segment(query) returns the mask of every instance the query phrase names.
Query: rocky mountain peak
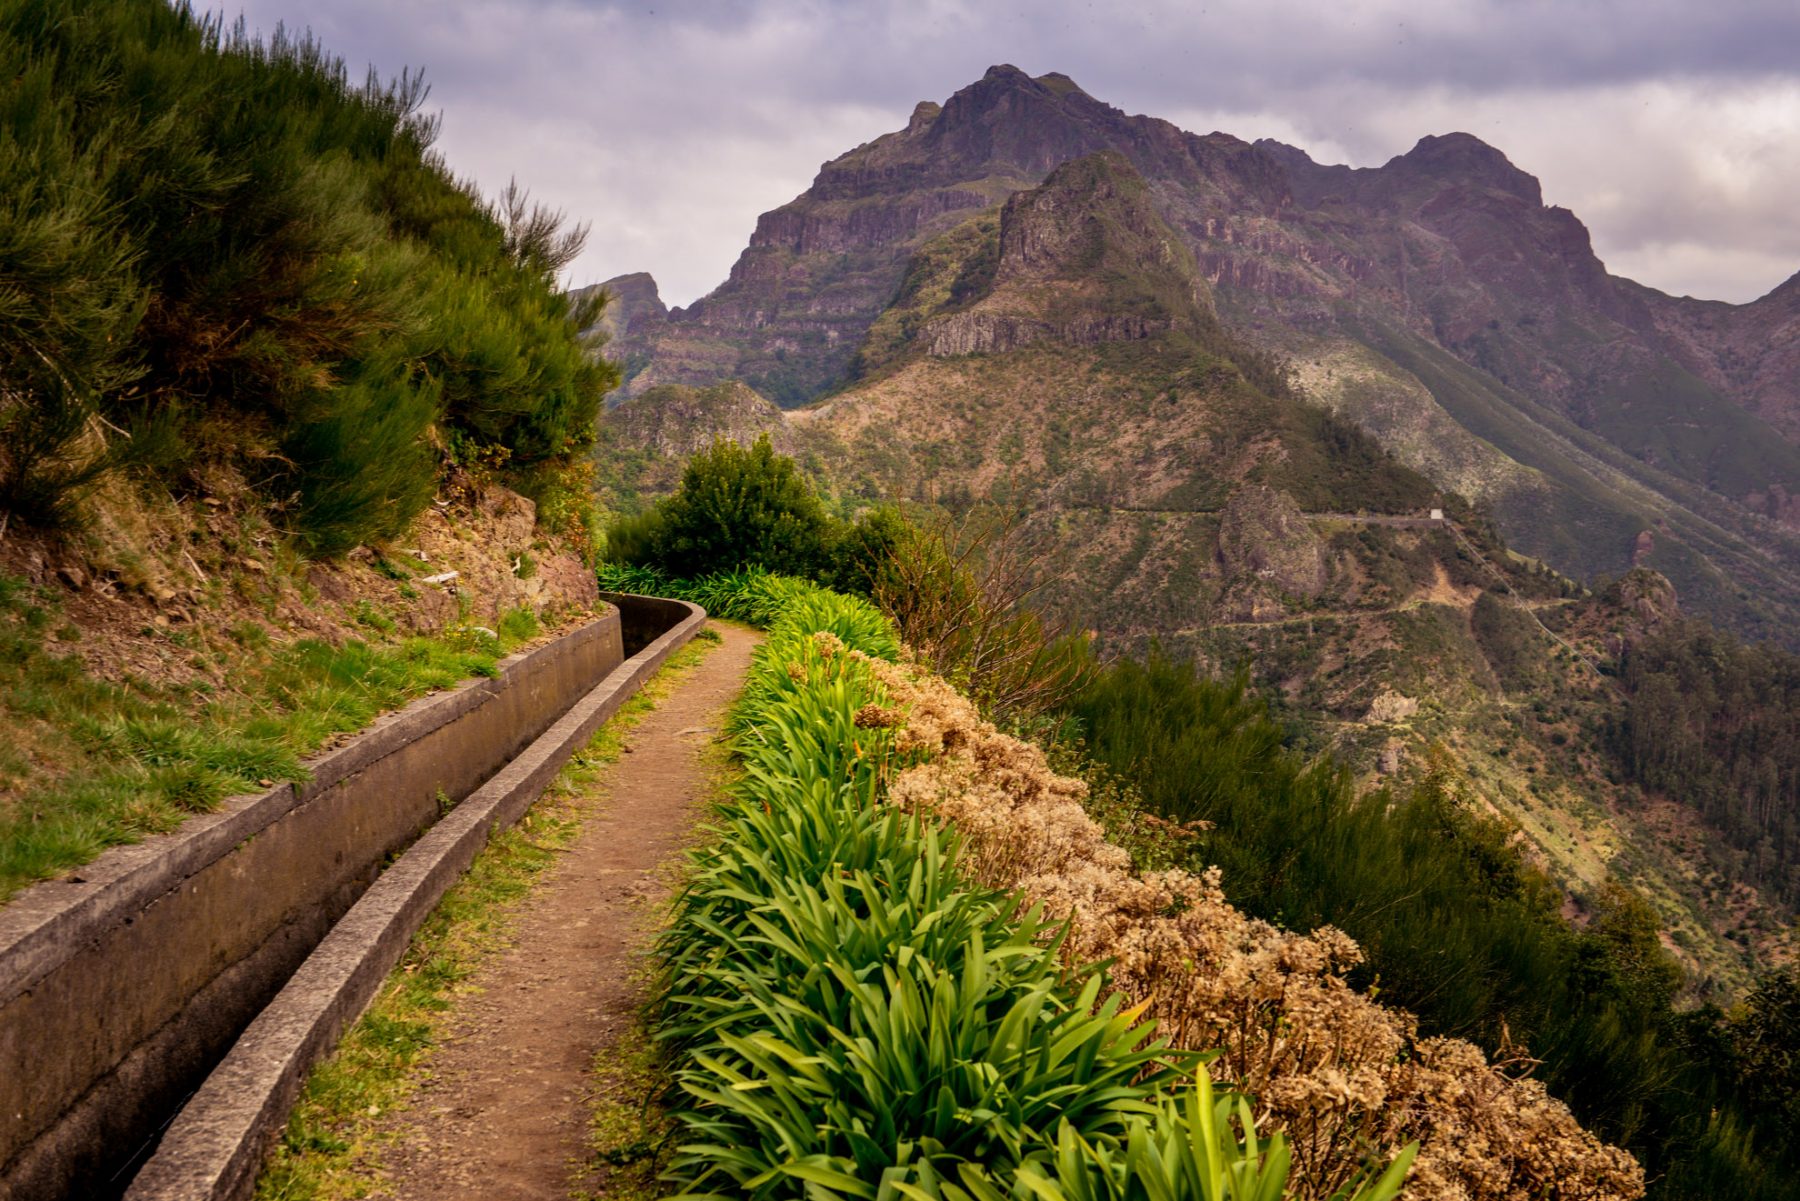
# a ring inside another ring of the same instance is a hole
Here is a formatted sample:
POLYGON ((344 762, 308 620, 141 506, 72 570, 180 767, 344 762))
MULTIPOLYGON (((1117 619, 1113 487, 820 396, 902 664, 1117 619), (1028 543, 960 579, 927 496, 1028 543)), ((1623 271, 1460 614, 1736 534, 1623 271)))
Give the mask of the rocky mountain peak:
POLYGON ((1428 135, 1420 139, 1411 151, 1389 161, 1382 170, 1408 177, 1425 177, 1440 183, 1462 184, 1505 192, 1535 208, 1542 205, 1541 188, 1538 179, 1514 166, 1502 152, 1468 133, 1455 132, 1445 135, 1428 135))
POLYGON ((1079 277, 1101 269, 1158 271, 1194 279, 1192 258, 1152 206, 1148 185, 1122 153, 1106 149, 1062 164, 1038 188, 1016 193, 1003 208, 997 283, 1049 277, 1079 277))
POLYGON ((668 310, 660 296, 658 286, 652 275, 646 272, 635 272, 614 277, 599 285, 611 294, 614 309, 627 317, 647 314, 659 317, 667 315, 668 310))
POLYGON ((1128 120, 1124 113, 1093 99, 1066 75, 1050 74, 1036 80, 1014 66, 1000 65, 991 67, 980 80, 952 94, 928 129, 922 149, 965 168, 980 165, 991 171, 1039 179, 1063 162, 1114 144, 1120 124, 1128 120))
POLYGON ((577 289, 573 294, 578 300, 600 290, 607 292, 611 299, 597 321, 595 331, 603 333, 608 344, 616 344, 634 332, 642 333, 668 319, 669 311, 661 299, 656 282, 648 272, 636 272, 613 277, 599 284, 577 289))

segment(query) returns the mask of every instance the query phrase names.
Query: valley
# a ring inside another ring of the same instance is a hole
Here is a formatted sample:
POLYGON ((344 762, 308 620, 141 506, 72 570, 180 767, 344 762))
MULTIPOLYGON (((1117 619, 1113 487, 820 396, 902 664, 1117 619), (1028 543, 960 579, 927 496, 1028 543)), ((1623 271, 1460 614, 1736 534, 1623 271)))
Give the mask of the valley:
MULTIPOLYGON (((603 494, 627 509, 675 486, 681 461, 717 437, 770 438, 852 505, 881 501, 1011 514, 1037 579, 1034 604, 1064 628, 1093 630, 1105 655, 1161 653, 1224 673, 1244 669, 1308 747, 1342 755, 1373 784, 1450 752, 1481 804, 1513 821, 1541 865, 1575 894, 1621 877, 1655 904, 1668 948, 1689 969, 1693 999, 1727 1000, 1795 950, 1790 904, 1719 868, 1732 853, 1694 854, 1719 838, 1621 776, 1605 744, 1622 697, 1614 678, 1628 646, 1688 613, 1705 614, 1728 565, 1739 574, 1733 592, 1784 605, 1786 533, 1694 484, 1645 474, 1655 469, 1417 335, 1299 335, 1270 319, 1267 281, 1208 262, 1170 219, 1167 187, 1145 180, 1126 153, 1107 149, 1058 167, 1042 182, 914 244, 893 293, 823 399, 785 410, 755 390, 756 370, 706 388, 660 381, 704 371, 683 351, 664 358, 654 335, 627 324, 623 355, 650 354, 604 423, 603 494), (1753 547, 1707 515, 1763 529, 1773 550, 1753 547), (1659 580, 1668 574, 1711 582, 1698 599, 1659 580)), ((1103 105, 994 72, 938 115, 979 121, 973 106, 1004 84, 1044 107, 1046 126, 993 125, 1033 147, 1106 121, 1103 105)), ((1457 142, 1397 168, 1416 191, 1452 165, 1503 191, 1505 212, 1536 194, 1497 154, 1457 142)), ((908 131, 828 167, 801 210, 861 179, 878 197, 891 178, 869 165, 923 137, 918 116, 908 131)), ((776 252, 755 242, 732 280, 688 317, 651 315, 670 338, 722 337, 715 303, 750 288, 748 266, 776 252)), ((794 312, 834 303, 836 283, 788 294, 794 312)), ((780 338, 766 321, 744 336, 780 338)))

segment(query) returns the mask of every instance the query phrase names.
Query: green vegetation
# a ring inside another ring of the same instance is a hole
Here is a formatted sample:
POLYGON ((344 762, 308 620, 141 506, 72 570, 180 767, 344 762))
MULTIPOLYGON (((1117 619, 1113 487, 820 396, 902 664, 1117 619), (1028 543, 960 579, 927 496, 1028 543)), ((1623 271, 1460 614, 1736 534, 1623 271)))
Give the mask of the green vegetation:
POLYGON ((668 1097, 665 1057, 654 1037, 653 1016, 641 1008, 631 1013, 629 1026, 617 1035, 612 1045, 596 1054, 593 1065, 593 1107, 588 1126, 588 1142, 592 1156, 602 1168, 598 1187, 577 1191, 571 1201, 659 1201, 668 1195, 660 1180, 670 1153, 675 1126, 664 1105, 668 1097))
POLYGON ((608 531, 608 559, 618 565, 654 568, 677 579, 749 568, 813 579, 867 594, 902 527, 897 514, 885 507, 870 508, 852 523, 834 518, 791 458, 775 453, 766 435, 747 448, 723 438, 689 460, 677 491, 643 513, 619 519, 608 531))
POLYGON ((1769 646, 1755 647, 1696 622, 1679 622, 1630 647, 1623 655, 1620 676, 1628 696, 1608 738, 1616 758, 1631 778, 1690 807, 1736 851, 1733 862, 1716 864, 1728 876, 1768 889, 1791 907, 1800 906, 1800 658, 1769 646))
MULTIPOLYGON (((882 616, 866 603, 760 575, 711 584, 719 610, 773 621, 731 725, 743 774, 721 806, 713 839, 693 856, 692 875, 663 944, 669 973, 660 1034, 674 1052, 684 1102, 674 1115, 686 1134, 671 1169, 685 1195, 972 1198, 1279 1198, 1289 1162, 1283 1140, 1258 1141, 1243 1102, 1213 1097, 1203 1068, 1178 1098, 1162 1095, 1196 1067, 1190 1057, 1170 1056, 1114 997, 1101 1002, 1097 970, 1068 971, 1057 959, 1058 934, 1008 896, 971 886, 959 873, 955 835, 878 803, 887 777, 905 761, 895 748, 884 692, 866 663, 846 652, 891 656, 896 643, 882 616)), ((1368 1193, 1391 1197, 1405 1169, 1404 1160, 1368 1193)))
POLYGON ((363 1196, 380 1163, 382 1118, 411 1096, 459 989, 485 959, 507 946, 515 906, 580 830, 577 801, 603 767, 620 757, 627 734, 706 653, 706 645, 691 645, 678 652, 565 766, 545 794, 514 827, 494 834, 461 880, 450 889, 421 926, 372 1005, 345 1036, 337 1051, 312 1070, 281 1138, 270 1153, 256 1187, 259 1201, 326 1201, 363 1196))
POLYGON ((1225 683, 1202 678, 1189 666, 1156 659, 1111 667, 1072 707, 1094 758, 1141 797, 1144 808, 1165 821, 1215 823, 1193 843, 1184 867, 1221 866, 1228 895, 1242 909, 1295 930, 1334 925, 1358 940, 1367 955, 1366 982, 1379 987, 1382 1000, 1418 1013, 1425 1031, 1465 1036, 1497 1053, 1519 1045, 1544 1062, 1538 1074, 1590 1129, 1641 1156, 1661 1197, 1793 1197, 1794 1186, 1776 1119, 1736 1080, 1729 1058, 1712 1054, 1718 1036, 1712 1017, 1678 1014, 1671 1005, 1681 975, 1657 942, 1658 923, 1643 901, 1616 885, 1586 899, 1593 917, 1583 930, 1561 920, 1561 894, 1520 856, 1505 826, 1472 810, 1442 763, 1410 787, 1357 797, 1347 773, 1329 760, 1306 761, 1283 746, 1284 731, 1248 693, 1243 676, 1225 683))
MULTIPOLYGON (((500 639, 466 627, 435 637, 374 644, 351 638, 336 646, 313 638, 272 646, 262 626, 244 625, 232 646, 191 633, 196 656, 230 654, 231 687, 218 691, 203 681, 187 686, 105 682, 87 673, 78 656, 57 652, 55 605, 19 581, 0 575, 0 729, 7 734, 0 752, 0 899, 24 885, 89 861, 107 848, 173 829, 194 813, 210 811, 224 798, 304 776, 299 760, 338 733, 354 731, 413 697, 494 671, 499 657, 516 642, 536 634, 536 619, 528 613, 503 619, 500 639)), ((383 619, 371 609, 365 623, 378 628, 383 619)))
POLYGON ((0 102, 0 460, 0 510, 23 522, 60 527, 79 521, 82 496, 125 469, 148 470, 179 494, 210 470, 226 468, 250 480, 308 550, 323 555, 398 533, 431 497, 444 467, 496 469, 541 491, 590 444, 599 402, 617 374, 588 353, 575 332, 592 321, 556 289, 555 273, 578 252, 582 239, 511 187, 490 205, 457 180, 431 148, 437 122, 418 111, 426 92, 418 75, 351 87, 343 64, 309 40, 258 42, 209 18, 153 0, 25 0, 0 15, 0 72, 11 82, 0 102))
MULTIPOLYGON (((1792 563, 1751 545, 1760 537, 1744 525, 1742 514, 1702 487, 1631 456, 1601 436, 1420 337, 1375 321, 1345 320, 1344 330, 1418 380, 1459 424, 1522 465, 1541 472, 1544 485, 1517 489, 1495 499, 1496 512, 1517 546, 1581 578, 1627 570, 1637 534, 1649 528, 1664 530, 1648 565, 1671 578, 1687 606, 1749 638, 1784 640, 1791 629, 1792 563)), ((1682 412, 1669 398, 1677 392, 1649 398, 1658 411, 1646 415, 1633 410, 1630 420, 1643 426, 1631 438, 1658 454, 1657 440, 1670 436, 1694 439, 1691 458, 1706 458, 1712 433, 1688 414, 1647 438, 1648 425, 1682 412)), ((1755 438, 1758 457, 1771 452, 1791 461, 1792 451, 1773 452, 1773 439, 1755 438)), ((1735 409, 1734 426, 1753 420, 1735 409)))

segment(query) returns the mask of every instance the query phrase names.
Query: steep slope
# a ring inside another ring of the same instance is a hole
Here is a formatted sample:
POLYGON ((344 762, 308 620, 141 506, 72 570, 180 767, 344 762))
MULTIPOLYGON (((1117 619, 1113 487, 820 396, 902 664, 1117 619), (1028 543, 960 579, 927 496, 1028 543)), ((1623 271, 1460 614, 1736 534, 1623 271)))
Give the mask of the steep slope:
POLYGON ((1021 189, 1035 185, 1061 163, 1099 150, 1118 148, 1151 177, 1174 181, 1225 206, 1267 207, 1279 199, 1279 174, 1247 145, 1230 137, 1196 138, 1165 122, 1127 115, 1088 96, 1063 75, 1033 79, 1012 66, 998 66, 941 105, 922 101, 904 129, 874 140, 824 165, 808 192, 762 217, 726 283, 687 309, 674 309, 663 323, 645 323, 620 344, 626 356, 645 353, 650 363, 629 385, 634 391, 662 382, 702 384, 737 376, 786 407, 806 402, 841 382, 865 333, 899 287, 909 257, 924 241, 1021 189), (1231 158, 1246 158, 1242 171, 1225 171, 1220 165, 1231 158))
POLYGON ((600 429, 595 482, 601 497, 613 508, 630 507, 641 494, 673 491, 686 460, 721 436, 746 446, 767 433, 778 451, 790 455, 796 448, 780 409, 741 382, 727 381, 703 389, 673 384, 658 385, 613 407, 600 429))
POLYGON ((1290 146, 1193 133, 1101 104, 1060 74, 1034 78, 1001 65, 942 104, 921 103, 906 126, 824 165, 809 191, 764 218, 725 284, 686 310, 645 310, 614 343, 632 376, 628 390, 741 378, 782 406, 798 405, 876 371, 914 331, 926 282, 936 310, 940 351, 995 351, 1056 325, 1045 312, 1068 278, 1039 297, 992 277, 999 252, 980 230, 997 227, 996 206, 1072 159, 1112 150, 1140 176, 1144 199, 1197 267, 1210 305, 1234 333, 1294 363, 1299 380, 1318 399, 1366 428, 1433 481, 1491 506, 1510 540, 1575 576, 1615 575, 1641 562, 1669 574, 1692 607, 1753 636, 1792 640, 1800 607, 1800 537, 1794 527, 1800 470, 1793 363, 1800 283, 1746 307, 1674 299, 1607 274, 1574 215, 1542 204, 1538 182, 1469 134, 1430 137, 1379 169, 1322 166, 1290 146), (985 260, 936 240, 955 229, 957 243, 994 248, 985 260), (960 279, 935 272, 948 259, 959 263, 960 279))

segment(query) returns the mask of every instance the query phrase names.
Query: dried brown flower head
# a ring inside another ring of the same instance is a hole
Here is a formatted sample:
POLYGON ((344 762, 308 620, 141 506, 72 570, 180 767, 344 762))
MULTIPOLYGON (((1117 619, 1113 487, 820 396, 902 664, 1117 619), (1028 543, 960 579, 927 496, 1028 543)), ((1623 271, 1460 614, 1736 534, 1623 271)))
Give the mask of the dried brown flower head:
POLYGON ((1416 1201, 1518 1201, 1549 1196, 1566 1201, 1634 1201, 1644 1194, 1642 1169, 1626 1151, 1600 1143, 1539 1082, 1503 1071, 1466 1040, 1420 1037, 1413 1015, 1381 1005, 1349 987, 1344 976, 1363 959, 1355 940, 1331 927, 1294 934, 1249 917, 1226 902, 1218 870, 1133 873, 1130 858, 1085 811, 1086 784, 1051 771, 1040 748, 999 733, 950 685, 915 668, 871 661, 872 668, 906 715, 895 745, 929 758, 894 777, 889 802, 954 823, 964 838, 963 867, 987 885, 1015 889, 1073 927, 1063 949, 1071 962, 1111 961, 1110 986, 1147 1003, 1162 1032, 1180 1047, 1221 1051, 1212 1069, 1255 1098, 1263 1120, 1288 1134, 1294 1154, 1293 1196, 1326 1199, 1362 1170, 1372 1149, 1388 1155, 1415 1138, 1422 1146, 1403 1195, 1416 1201))

